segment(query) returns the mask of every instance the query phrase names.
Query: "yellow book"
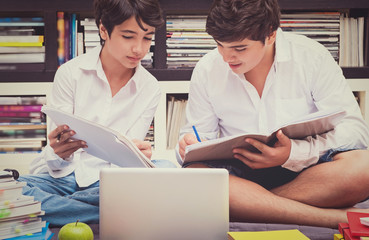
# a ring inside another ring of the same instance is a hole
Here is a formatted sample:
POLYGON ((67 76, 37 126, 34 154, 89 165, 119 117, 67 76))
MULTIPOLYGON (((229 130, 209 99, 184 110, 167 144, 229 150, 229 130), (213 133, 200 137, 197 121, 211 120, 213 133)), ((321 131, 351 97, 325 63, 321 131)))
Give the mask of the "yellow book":
POLYGON ((298 230, 296 229, 292 229, 294 230, 283 230, 267 231, 245 232, 228 232, 228 240, 272 240, 270 239, 277 240, 309 240, 309 238, 308 238, 298 230))
POLYGON ((334 240, 344 240, 344 236, 343 238, 342 234, 334 234, 334 240))
POLYGON ((43 42, 0 42, 0 47, 36 47, 40 46, 39 47, 43 46, 43 42))

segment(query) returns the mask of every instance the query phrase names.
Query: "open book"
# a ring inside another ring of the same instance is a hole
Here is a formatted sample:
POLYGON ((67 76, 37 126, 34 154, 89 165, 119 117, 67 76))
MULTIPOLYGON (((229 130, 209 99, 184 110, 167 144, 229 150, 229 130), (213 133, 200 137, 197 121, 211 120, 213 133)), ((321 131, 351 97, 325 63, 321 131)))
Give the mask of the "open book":
POLYGON ((87 143, 88 148, 84 149, 87 153, 121 167, 145 167, 154 168, 155 166, 136 146, 131 140, 115 131, 106 127, 87 120, 69 113, 64 112, 44 105, 41 110, 59 126, 64 124, 68 125, 70 129, 74 130, 76 133, 72 138, 83 140, 87 143))
POLYGON ((334 128, 341 120, 345 115, 345 111, 339 110, 334 110, 330 111, 320 111, 310 114, 279 127, 270 133, 250 133, 233 136, 230 136, 216 139, 200 142, 186 147, 186 152, 184 160, 184 163, 188 162, 209 160, 226 159, 233 158, 232 150, 235 148, 244 148, 257 153, 259 151, 251 145, 245 142, 245 138, 252 138, 271 146, 273 146, 277 141, 276 133, 280 128, 283 132, 283 133, 291 139, 302 139, 311 136, 319 135, 325 133, 334 129, 334 128))

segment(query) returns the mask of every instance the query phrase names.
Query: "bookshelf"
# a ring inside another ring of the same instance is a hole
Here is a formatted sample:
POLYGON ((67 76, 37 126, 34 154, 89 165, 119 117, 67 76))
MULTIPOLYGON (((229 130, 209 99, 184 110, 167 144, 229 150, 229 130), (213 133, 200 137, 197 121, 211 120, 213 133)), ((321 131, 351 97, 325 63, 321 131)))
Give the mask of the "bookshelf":
MULTIPOLYGON (((56 71, 58 67, 57 52, 57 41, 58 35, 56 27, 57 23, 57 12, 62 11, 70 13, 76 13, 81 21, 85 17, 93 17, 92 0, 56 0, 52 1, 40 0, 19 0, 15 1, 9 0, 0 0, 0 17, 17 16, 39 16, 44 18, 45 54, 45 62, 36 66, 24 64, 23 70, 19 70, 10 64, 0 64, 0 95, 48 94, 56 71)), ((163 93, 154 119, 155 149, 153 157, 157 159, 174 159, 174 150, 167 150, 166 127, 167 95, 188 93, 189 82, 193 69, 167 69, 166 38, 166 26, 157 29, 155 37, 154 68, 148 70, 160 81, 163 93)), ((353 16, 365 16, 365 37, 364 44, 366 53, 364 67, 344 67, 343 72, 353 90, 359 92, 361 109, 368 124, 369 122, 369 0, 313 0, 309 1, 297 0, 279 0, 282 11, 336 11, 348 13, 353 16)), ((159 0, 165 16, 179 14, 206 14, 213 0, 188 0, 184 2, 177 0, 159 0)), ((0 159, 0 168, 27 165, 36 154, 1 154, 0 159)))

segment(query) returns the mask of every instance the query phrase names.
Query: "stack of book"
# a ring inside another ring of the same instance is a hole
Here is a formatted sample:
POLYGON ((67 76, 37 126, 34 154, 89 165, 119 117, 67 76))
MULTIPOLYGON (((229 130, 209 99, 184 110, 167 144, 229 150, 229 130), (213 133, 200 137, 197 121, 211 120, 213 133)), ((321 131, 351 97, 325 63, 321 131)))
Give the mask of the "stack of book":
POLYGON ((354 17, 349 17, 341 13, 340 22, 340 42, 339 61, 339 65, 343 67, 363 67, 364 65, 364 21, 364 17, 352 18, 354 17))
POLYGON ((369 240, 369 213, 353 212, 347 212, 347 215, 348 223, 339 223, 339 230, 340 234, 335 234, 334 236, 334 240, 338 239, 353 240, 369 240))
MULTIPOLYGON (((80 21, 81 26, 84 28, 84 40, 83 44, 85 48, 85 52, 88 52, 95 47, 100 45, 100 42, 99 31, 94 18, 84 18, 86 19, 80 21)), ((153 66, 153 62, 154 42, 154 38, 151 43, 151 47, 149 51, 141 61, 141 65, 146 68, 152 68, 153 66)))
POLYGON ((57 12, 57 20, 58 42, 58 47, 57 51, 58 57, 58 61, 59 65, 64 63, 75 57, 84 53, 83 38, 83 33, 78 31, 78 24, 77 15, 74 13, 68 14, 64 12, 57 12))
POLYGON ((184 97, 177 98, 174 96, 170 96, 168 97, 167 108, 167 148, 170 149, 174 149, 178 141, 179 137, 180 128, 185 124, 186 119, 185 112, 187 103, 187 99, 182 98, 184 97))
POLYGON ((46 101, 46 97, 41 96, 30 97, 0 97, 0 153, 30 152, 40 152, 46 143, 46 121, 45 116, 41 111, 41 107, 46 101))
POLYGON ((28 196, 22 195, 22 189, 26 184, 26 182, 19 182, 15 180, 11 172, 5 171, 0 171, 0 239, 51 239, 52 234, 48 228, 46 222, 39 217, 45 213, 41 209, 41 202, 35 201, 33 196, 28 196))
POLYGON ((152 147, 155 147, 154 142, 154 120, 153 120, 150 125, 149 128, 149 129, 145 137, 144 141, 146 141, 150 142, 152 147))
POLYGON ((43 18, 37 17, 25 17, 23 18, 14 17, 0 18, 0 64, 19 63, 44 63, 45 58, 44 37, 43 33, 44 29, 44 25, 43 18))
POLYGON ((216 47, 216 43, 211 36, 206 33, 206 16, 200 15, 173 15, 167 17, 166 28, 167 26, 167 39, 166 43, 167 47, 167 65, 169 69, 194 67, 201 57, 216 47))
POLYGON ((287 32, 291 32, 304 35, 310 38, 314 39, 324 45, 330 52, 337 62, 338 61, 339 55, 339 47, 340 25, 340 12, 294 12, 292 13, 285 13, 281 14, 281 19, 280 21, 282 29, 287 32))
POLYGON ((84 30, 84 40, 85 52, 88 52, 95 47, 101 44, 100 43, 99 31, 94 18, 85 18, 83 21, 82 19, 80 23, 84 30))

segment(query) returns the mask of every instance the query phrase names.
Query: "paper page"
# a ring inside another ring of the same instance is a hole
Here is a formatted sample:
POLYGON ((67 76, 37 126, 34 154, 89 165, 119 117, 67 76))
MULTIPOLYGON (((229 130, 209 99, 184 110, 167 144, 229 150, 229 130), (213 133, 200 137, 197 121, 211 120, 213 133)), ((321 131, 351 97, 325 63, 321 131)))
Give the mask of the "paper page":
POLYGON ((55 122, 58 126, 64 124, 68 125, 68 126, 77 133, 73 137, 74 139, 78 139, 86 141, 88 148, 84 149, 87 153, 121 167, 154 167, 150 160, 145 157, 145 155, 137 153, 140 152, 133 142, 113 130, 71 114, 63 112, 62 111, 45 106, 43 106, 42 111, 55 122))
POLYGON ((335 110, 320 111, 304 116, 303 118, 297 119, 281 127, 281 128, 285 135, 292 139, 302 139, 308 136, 320 135, 333 129, 341 120, 345 115, 345 111, 338 109, 333 109, 335 110))
POLYGON ((302 118, 294 120, 294 121, 282 126, 269 134, 248 133, 234 136, 230 136, 222 138, 200 142, 186 147, 186 152, 184 162, 200 161, 209 160, 228 159, 233 158, 232 148, 244 148, 250 151, 256 152, 259 151, 249 144, 245 142, 245 138, 252 138, 271 146, 277 141, 276 137, 276 133, 280 128, 290 139, 302 139, 308 136, 312 136, 322 134, 333 129, 341 120, 345 114, 345 111, 335 109, 337 110, 322 111, 307 115, 302 118))

